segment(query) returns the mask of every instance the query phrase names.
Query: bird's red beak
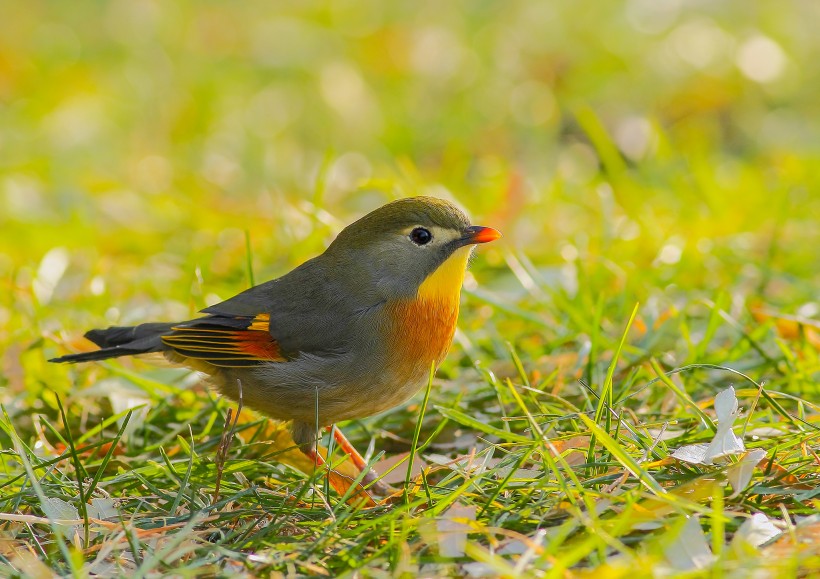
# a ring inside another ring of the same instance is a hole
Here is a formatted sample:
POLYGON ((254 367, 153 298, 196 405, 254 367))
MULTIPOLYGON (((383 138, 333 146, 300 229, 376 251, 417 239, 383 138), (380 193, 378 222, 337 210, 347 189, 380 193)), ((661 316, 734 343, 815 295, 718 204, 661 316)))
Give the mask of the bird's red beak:
POLYGON ((466 236, 463 239, 468 243, 476 244, 487 243, 498 239, 503 236, 500 232, 493 228, 481 226, 471 226, 465 229, 466 236))

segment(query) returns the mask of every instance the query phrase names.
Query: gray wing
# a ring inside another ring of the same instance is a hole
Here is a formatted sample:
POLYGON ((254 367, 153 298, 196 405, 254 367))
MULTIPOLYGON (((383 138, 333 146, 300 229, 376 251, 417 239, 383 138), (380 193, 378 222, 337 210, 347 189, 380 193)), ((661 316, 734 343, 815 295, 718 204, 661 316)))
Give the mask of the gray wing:
POLYGON ((254 317, 260 314, 268 314, 270 318, 269 326, 271 335, 279 344, 283 354, 291 358, 301 352, 320 354, 339 354, 349 351, 353 345, 360 320, 354 298, 337 280, 327 274, 325 264, 318 258, 314 258, 282 277, 260 284, 216 305, 206 308, 201 312, 221 316, 254 317))

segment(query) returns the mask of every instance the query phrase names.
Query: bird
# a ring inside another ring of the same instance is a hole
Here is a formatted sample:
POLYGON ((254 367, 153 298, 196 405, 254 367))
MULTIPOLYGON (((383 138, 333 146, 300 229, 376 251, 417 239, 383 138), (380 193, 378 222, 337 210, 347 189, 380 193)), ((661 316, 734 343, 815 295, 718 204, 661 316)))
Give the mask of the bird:
MULTIPOLYGON (((159 352, 172 363, 200 371, 220 393, 277 420, 289 422, 293 441, 318 467, 326 463, 315 447, 321 430, 339 422, 374 415, 404 403, 429 381, 430 372, 444 360, 454 338, 464 276, 474 248, 502 237, 496 229, 471 224, 464 212, 447 200, 422 195, 388 202, 345 227, 322 253, 278 278, 262 283, 200 311, 201 317, 181 322, 155 322, 90 330, 84 335, 100 349, 55 357, 49 362, 76 363, 159 352)), ((375 484, 378 478, 337 427, 332 429, 335 437, 369 484, 375 484)))

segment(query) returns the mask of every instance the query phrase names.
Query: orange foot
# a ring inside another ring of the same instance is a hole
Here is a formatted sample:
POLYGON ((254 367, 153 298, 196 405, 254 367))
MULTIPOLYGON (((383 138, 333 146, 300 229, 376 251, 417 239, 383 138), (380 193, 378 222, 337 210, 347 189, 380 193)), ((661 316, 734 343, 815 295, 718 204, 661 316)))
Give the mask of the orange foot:
MULTIPOLYGON (((302 452, 292 439, 287 423, 271 420, 266 423, 263 437, 267 439, 265 446, 266 450, 263 454, 267 459, 274 459, 290 466, 308 475, 313 474, 318 466, 326 469, 329 483, 341 496, 345 495, 366 468, 367 472, 347 502, 357 503, 363 500, 364 506, 373 506, 381 502, 381 498, 394 492, 393 488, 378 479, 378 475, 367 467, 367 463, 338 429, 333 429, 334 437, 342 450, 349 456, 350 460, 342 462, 331 469, 327 468, 327 449, 320 446, 312 452, 302 452)), ((240 422, 255 420, 247 411, 240 414, 240 422)))
MULTIPOLYGON (((376 472, 369 468, 366 461, 338 428, 332 426, 325 429, 332 433, 338 445, 349 458, 356 471, 356 478, 328 468, 327 472, 328 482, 343 497, 354 485, 356 486, 348 502, 355 503, 363 500, 364 506, 375 506, 381 502, 391 502, 389 495, 394 494, 395 490, 381 480, 376 472), (358 485, 355 481, 360 473, 365 473, 358 485), (378 502, 374 499, 374 495, 378 497, 388 497, 378 502)), ((305 451, 306 456, 311 459, 317 467, 327 466, 326 460, 321 453, 315 450, 305 451)))

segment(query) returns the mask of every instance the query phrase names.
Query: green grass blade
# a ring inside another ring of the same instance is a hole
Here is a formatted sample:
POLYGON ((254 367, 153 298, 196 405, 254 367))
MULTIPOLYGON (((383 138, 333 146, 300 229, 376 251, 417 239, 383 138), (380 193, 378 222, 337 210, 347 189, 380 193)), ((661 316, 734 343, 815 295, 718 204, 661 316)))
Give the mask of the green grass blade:
MULTIPOLYGON (((630 329, 639 309, 639 304, 636 303, 626 325, 608 368, 601 392, 599 396, 594 419, 595 423, 599 423, 605 415, 606 417, 606 432, 611 432, 611 416, 608 410, 612 408, 613 396, 613 378, 622 350, 627 338, 630 329)), ((594 463, 594 458, 595 436, 594 433, 590 443, 587 459, 588 463, 594 463)))
POLYGON ((595 422, 586 416, 581 414, 580 418, 596 438, 612 455, 619 462, 643 485, 655 494, 666 494, 665 489, 645 470, 641 467, 639 463, 628 454, 618 442, 613 439, 595 422))
POLYGON ((424 417, 430 397, 433 381, 435 376, 436 368, 436 364, 431 364, 430 371, 424 396, 417 420, 413 435, 412 444, 410 450, 405 480, 404 496, 405 504, 409 504, 409 489, 412 478, 412 471, 416 454, 418 449, 418 443, 424 417))

